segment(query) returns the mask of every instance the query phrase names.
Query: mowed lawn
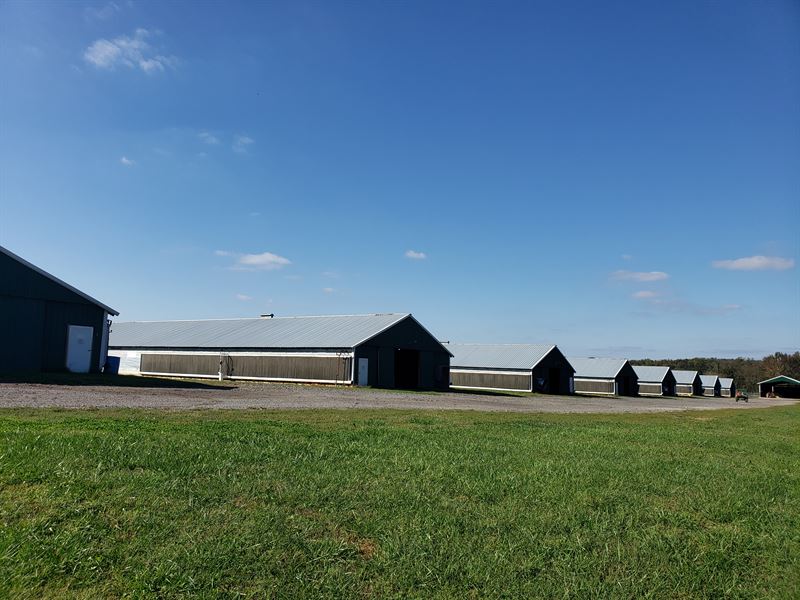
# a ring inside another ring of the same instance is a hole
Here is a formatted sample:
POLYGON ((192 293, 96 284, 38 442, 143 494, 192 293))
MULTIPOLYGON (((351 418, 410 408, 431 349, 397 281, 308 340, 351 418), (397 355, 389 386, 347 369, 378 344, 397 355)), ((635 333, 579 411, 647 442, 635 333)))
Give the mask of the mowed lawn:
POLYGON ((0 410, 0 597, 163 597, 398 598, 593 597, 597 598, 800 597, 800 406, 762 410, 644 415, 539 415, 381 411, 188 412, 0 410))

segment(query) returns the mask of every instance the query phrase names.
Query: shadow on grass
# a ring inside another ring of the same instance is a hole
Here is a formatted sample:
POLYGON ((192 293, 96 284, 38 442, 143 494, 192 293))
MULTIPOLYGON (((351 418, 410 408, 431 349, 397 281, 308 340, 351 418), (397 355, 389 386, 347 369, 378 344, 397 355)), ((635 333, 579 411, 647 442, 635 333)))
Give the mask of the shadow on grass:
POLYGON ((72 386, 95 386, 118 387, 181 389, 200 389, 231 390, 237 387, 229 382, 218 382, 214 380, 202 381, 204 380, 108 374, 43 373, 24 373, 20 374, 6 374, 0 375, 0 384, 9 383, 21 383, 72 386))

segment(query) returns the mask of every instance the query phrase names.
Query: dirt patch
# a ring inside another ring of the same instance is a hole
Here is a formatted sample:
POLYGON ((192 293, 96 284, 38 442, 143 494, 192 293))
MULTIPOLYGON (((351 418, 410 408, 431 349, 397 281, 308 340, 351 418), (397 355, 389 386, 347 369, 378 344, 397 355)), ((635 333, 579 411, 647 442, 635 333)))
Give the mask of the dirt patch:
MULTIPOLYGON (((454 392, 436 393, 407 392, 396 390, 379 390, 338 386, 314 386, 298 384, 239 382, 233 388, 199 387, 164 387, 159 379, 147 388, 148 378, 140 378, 136 386, 70 385, 19 383, 0 383, 0 408, 46 408, 79 409, 128 408, 175 410, 208 409, 382 409, 465 410, 497 412, 614 413, 639 413, 688 410, 747 409, 789 405, 798 401, 779 399, 755 399, 748 403, 736 403, 734 399, 701 397, 650 397, 628 398, 536 395, 532 396, 511 396, 454 392)), ((424 426, 430 422, 421 416, 413 425, 424 426)))

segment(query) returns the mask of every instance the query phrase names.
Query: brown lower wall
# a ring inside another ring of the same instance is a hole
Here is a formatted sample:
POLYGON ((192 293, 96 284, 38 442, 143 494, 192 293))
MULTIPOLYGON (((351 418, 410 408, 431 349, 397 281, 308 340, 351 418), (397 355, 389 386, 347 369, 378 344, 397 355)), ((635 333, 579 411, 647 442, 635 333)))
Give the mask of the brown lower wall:
POLYGON ((663 395, 663 389, 662 384, 658 383, 641 383, 641 381, 638 385, 639 394, 652 395, 663 395))
MULTIPOLYGON (((223 360, 223 375, 227 377, 242 377, 271 379, 291 379, 307 381, 319 381, 344 382, 350 380, 351 364, 349 357, 269 356, 238 356, 224 355, 223 360)), ((178 375, 217 375, 219 371, 219 356, 207 354, 202 355, 170 354, 150 354, 142 353, 140 371, 154 373, 166 373, 178 375)))
POLYGON ((574 378, 574 389, 576 393, 589 393, 612 394, 615 392, 613 380, 609 381, 592 381, 582 380, 578 378, 574 378))
POLYGON ((506 374, 492 373, 468 372, 454 372, 451 370, 450 375, 451 385, 455 387, 470 387, 486 389, 500 389, 526 391, 531 390, 531 374, 526 375, 511 373, 506 374))

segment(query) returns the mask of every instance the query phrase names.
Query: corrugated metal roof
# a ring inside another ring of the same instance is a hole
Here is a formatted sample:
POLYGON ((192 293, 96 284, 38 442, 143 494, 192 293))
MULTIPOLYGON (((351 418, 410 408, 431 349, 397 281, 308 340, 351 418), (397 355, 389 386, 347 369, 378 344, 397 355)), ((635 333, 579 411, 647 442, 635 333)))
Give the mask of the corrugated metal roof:
POLYGON ((453 355, 451 362, 451 367, 505 369, 530 370, 544 358, 555 346, 551 344, 479 344, 445 343, 444 345, 453 355))
POLYGON ((728 389, 732 387, 733 383, 733 378, 726 378, 720 377, 719 379, 721 387, 724 388, 728 389))
POLYGON ((711 387, 715 386, 718 380, 719 379, 717 375, 705 375, 701 374, 700 377, 701 383, 703 387, 711 387))
POLYGON ((657 366, 631 365, 636 373, 637 377, 640 382, 663 382, 670 370, 670 367, 666 366, 657 366))
POLYGON ((113 322, 109 347, 196 348, 273 348, 352 348, 382 332, 397 323, 411 316, 410 314, 384 313, 386 314, 260 318, 182 321, 113 322))
POLYGON ((699 372, 688 370, 673 370, 672 372, 676 380, 676 384, 687 385, 693 385, 698 373, 699 372))
POLYGON ((598 378, 603 379, 610 378, 614 379, 628 361, 626 359, 608 358, 567 358, 575 370, 575 378, 598 378))
POLYGON ((118 311, 102 303, 85 293, 44 270, 20 257, 1 245, 0 252, 7 255, 12 259, 33 270, 43 276, 75 293, 89 302, 101 308, 106 312, 114 316, 120 315, 118 311))

